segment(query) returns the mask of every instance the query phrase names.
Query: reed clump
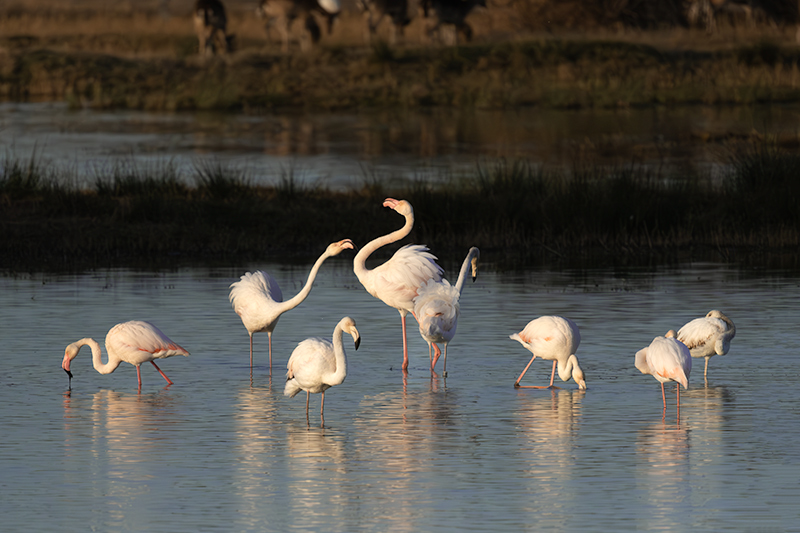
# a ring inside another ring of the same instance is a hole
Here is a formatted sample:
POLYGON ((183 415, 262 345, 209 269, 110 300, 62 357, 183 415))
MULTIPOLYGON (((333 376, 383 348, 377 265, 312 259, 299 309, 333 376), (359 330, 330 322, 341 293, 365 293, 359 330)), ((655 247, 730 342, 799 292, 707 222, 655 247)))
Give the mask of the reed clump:
POLYGON ((441 256, 457 255, 474 245, 507 263, 565 261, 595 264, 668 262, 683 259, 747 260, 777 254, 797 256, 800 242, 800 185, 796 179, 800 168, 800 157, 766 144, 736 151, 731 157, 730 172, 720 179, 697 175, 663 177, 651 168, 634 165, 576 168, 569 172, 548 170, 522 159, 478 166, 471 175, 438 179, 439 185, 418 181, 391 186, 375 177, 350 190, 340 191, 304 184, 290 171, 275 185, 254 184, 244 169, 216 162, 197 165, 192 175, 181 175, 171 164, 155 169, 135 169, 130 163, 116 164, 82 188, 71 174, 59 173, 40 161, 5 159, 0 167, 0 263, 10 269, 51 269, 140 264, 159 266, 201 262, 237 263, 275 257, 312 255, 334 239, 351 238, 359 245, 397 228, 399 221, 380 207, 385 196, 407 198, 414 206, 418 221, 409 241, 426 243, 441 256))

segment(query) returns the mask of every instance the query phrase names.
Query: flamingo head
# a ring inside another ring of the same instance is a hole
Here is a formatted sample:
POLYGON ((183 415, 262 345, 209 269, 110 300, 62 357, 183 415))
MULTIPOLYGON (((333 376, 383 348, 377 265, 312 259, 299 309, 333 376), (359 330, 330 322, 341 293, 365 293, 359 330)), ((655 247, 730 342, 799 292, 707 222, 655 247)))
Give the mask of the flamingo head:
POLYGON ((586 385, 585 377, 584 373, 578 363, 578 359, 574 354, 569 357, 573 364, 572 371, 572 377, 575 382, 579 385, 579 390, 586 390, 587 386, 586 385))
POLYGON ((471 270, 473 283, 477 277, 478 264, 478 260, 480 256, 479 248, 475 247, 472 247, 469 252, 472 257, 471 262, 471 270))
POLYGON ((340 322, 343 331, 349 334, 353 337, 355 349, 358 350, 360 343, 360 335, 356 327, 356 324, 353 318, 348 317, 344 317, 340 322))
POLYGON ((673 330, 669 330, 665 335, 666 338, 676 338, 677 336, 675 331, 673 330))
POLYGON ((346 249, 355 249, 355 244, 349 239, 346 239, 330 244, 326 250, 329 256, 334 256, 339 254, 346 249))
POLYGON ((76 343, 72 343, 66 347, 65 352, 64 358, 62 362, 62 369, 72 378, 73 376, 70 370, 70 366, 71 360, 75 358, 79 352, 80 348, 76 343))
POLYGON ((409 202, 405 200, 398 200, 391 198, 387 198, 383 204, 384 207, 388 207, 394 210, 398 213, 404 216, 413 216, 413 208, 409 202))

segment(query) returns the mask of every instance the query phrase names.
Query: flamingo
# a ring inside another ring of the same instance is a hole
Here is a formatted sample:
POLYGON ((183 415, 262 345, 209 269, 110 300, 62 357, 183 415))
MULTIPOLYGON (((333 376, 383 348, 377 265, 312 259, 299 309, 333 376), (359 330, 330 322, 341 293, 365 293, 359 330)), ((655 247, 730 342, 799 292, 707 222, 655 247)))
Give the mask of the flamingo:
POLYGON ((70 368, 71 361, 76 357, 82 347, 88 345, 91 349, 94 368, 101 374, 111 374, 123 361, 136 366, 139 391, 142 386, 140 367, 142 363, 150 361, 170 386, 173 383, 156 364, 154 359, 161 359, 177 355, 190 356, 189 352, 171 340, 154 325, 144 321, 129 321, 118 324, 111 328, 106 336, 105 343, 108 356, 108 363, 102 363, 102 354, 100 345, 93 338, 84 338, 70 344, 66 347, 62 367, 70 377, 70 390, 72 375, 70 368))
POLYGON ((691 357, 696 358, 705 357, 704 379, 707 378, 708 360, 715 355, 726 355, 729 350, 731 341, 734 337, 736 332, 735 325, 728 317, 718 310, 711 310, 703 317, 692 320, 679 329, 677 337, 690 351, 691 357))
POLYGON ((580 343, 581 338, 578 327, 572 320, 558 316, 543 316, 529 322, 521 332, 510 335, 511 339, 516 340, 533 353, 533 357, 515 382, 515 388, 559 388, 553 385, 557 365, 560 379, 565 382, 571 378, 579 385, 579 389, 586 389, 585 377, 575 353, 580 343), (520 382, 537 355, 546 360, 552 360, 553 364, 549 386, 520 386, 520 382))
POLYGON ((692 365, 689 349, 677 338, 674 330, 669 330, 664 337, 655 337, 649 346, 638 351, 635 355, 635 367, 644 374, 650 374, 661 383, 663 405, 666 412, 666 401, 664 389, 664 383, 670 381, 676 381, 677 403, 678 413, 680 408, 680 388, 678 384, 683 385, 684 389, 688 388, 688 381, 692 365))
POLYGON ((282 314, 294 308, 304 301, 310 292, 317 273, 323 262, 328 258, 339 254, 346 249, 354 249, 354 244, 349 238, 330 244, 325 251, 315 262, 309 274, 305 285, 297 295, 284 302, 281 290, 274 278, 268 273, 261 271, 246 273, 236 282, 230 285, 230 292, 229 299, 236 314, 240 316, 250 338, 250 367, 252 372, 253 358, 253 333, 266 331, 269 339, 269 356, 270 372, 272 367, 272 348, 271 337, 279 319, 282 314))
POLYGON ((446 377, 446 368, 447 348, 448 344, 455 336, 460 309, 459 300, 468 271, 471 267, 472 279, 474 283, 477 276, 477 265, 480 254, 478 247, 472 247, 468 253, 462 264, 456 284, 452 286, 445 278, 440 281, 428 280, 421 285, 414 300, 414 313, 419 323, 420 334, 425 339, 429 346, 429 357, 432 373, 442 351, 435 343, 444 343, 444 373, 446 377), (435 356, 431 356, 431 346, 435 352, 435 356))
POLYGON ((406 330, 406 317, 408 313, 414 313, 414 299, 420 286, 428 280, 439 282, 442 278, 442 268, 434 262, 437 258, 429 252, 425 245, 407 245, 397 250, 389 260, 373 269, 366 269, 366 259, 378 248, 397 241, 408 235, 412 230, 414 223, 414 215, 412 205, 407 201, 388 198, 383 203, 383 207, 389 207, 405 217, 405 225, 400 229, 381 237, 375 239, 364 246, 354 257, 354 271, 360 282, 371 295, 381 300, 389 306, 397 309, 400 314, 403 340, 403 360, 402 369, 406 372, 409 364, 406 330))
POLYGON ((325 390, 344 381, 347 373, 347 360, 342 338, 345 331, 353 337, 356 351, 360 344, 360 336, 354 320, 349 317, 343 317, 333 330, 332 341, 318 337, 314 337, 303 340, 293 351, 287 363, 287 380, 284 392, 285 396, 292 398, 302 390, 307 391, 306 416, 308 422, 309 398, 311 393, 321 393, 321 420, 324 425, 324 402, 325 390))

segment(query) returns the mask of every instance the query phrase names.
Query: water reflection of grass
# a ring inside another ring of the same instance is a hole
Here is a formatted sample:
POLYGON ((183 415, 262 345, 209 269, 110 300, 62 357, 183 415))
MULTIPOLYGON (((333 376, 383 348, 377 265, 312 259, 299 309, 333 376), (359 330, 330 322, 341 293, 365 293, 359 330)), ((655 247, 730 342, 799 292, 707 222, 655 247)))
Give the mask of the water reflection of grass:
POLYGON ((716 180, 694 174, 666 179, 652 169, 623 164, 615 167, 585 166, 570 173, 547 171, 521 159, 478 168, 469 176, 442 180, 436 185, 419 181, 394 186, 372 175, 362 186, 343 192, 302 184, 289 171, 277 185, 268 187, 252 184, 245 170, 212 162, 197 166, 192 176, 183 176, 171 165, 145 170, 124 162, 98 174, 88 187, 80 187, 74 172, 56 170, 34 157, 24 160, 5 157, 0 168, 0 217, 2 261, 8 268, 53 268, 138 263, 168 265, 198 261, 233 263, 279 256, 314 254, 336 239, 352 238, 358 245, 397 228, 401 220, 380 206, 386 195, 410 199, 418 218, 411 240, 426 243, 444 259, 461 254, 474 244, 504 262, 569 261, 644 263, 694 258, 727 260, 759 257, 786 252, 795 258, 800 237, 799 182, 800 156, 763 144, 732 155, 730 173, 716 180))

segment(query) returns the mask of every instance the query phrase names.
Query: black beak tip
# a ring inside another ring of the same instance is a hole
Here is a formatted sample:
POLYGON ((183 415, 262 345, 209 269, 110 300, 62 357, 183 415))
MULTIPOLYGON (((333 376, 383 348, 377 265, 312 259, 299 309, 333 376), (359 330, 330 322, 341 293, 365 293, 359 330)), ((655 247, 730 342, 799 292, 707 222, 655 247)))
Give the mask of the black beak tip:
POLYGON ((355 350, 358 350, 361 341, 360 336, 359 338, 355 340, 355 350))

